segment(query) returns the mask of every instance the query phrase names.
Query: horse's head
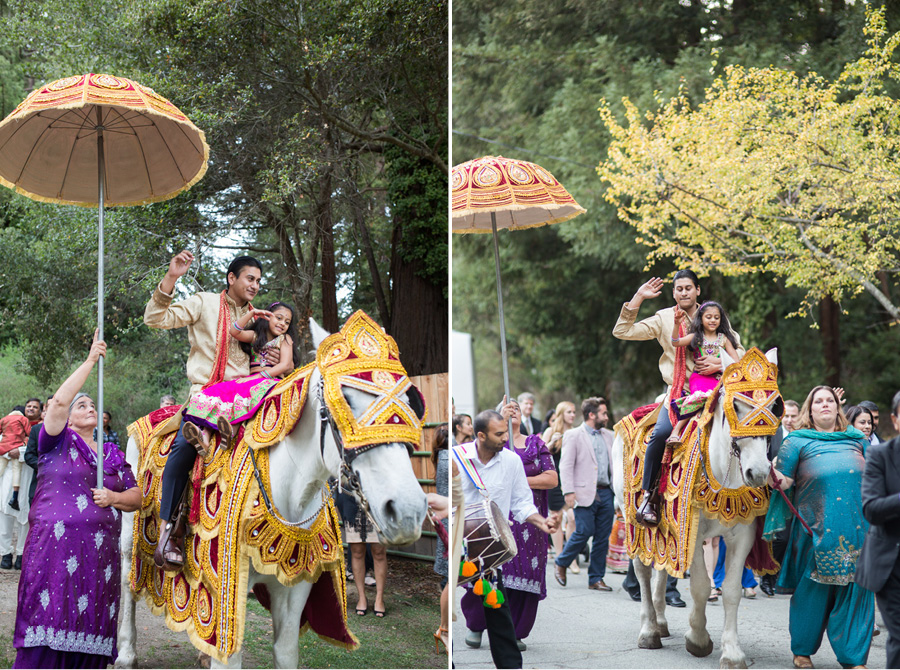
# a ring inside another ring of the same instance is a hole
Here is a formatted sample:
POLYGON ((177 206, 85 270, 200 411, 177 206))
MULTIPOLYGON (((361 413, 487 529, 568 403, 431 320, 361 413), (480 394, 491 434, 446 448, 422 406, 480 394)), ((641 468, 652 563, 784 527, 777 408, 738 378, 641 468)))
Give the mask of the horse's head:
POLYGON ((740 361, 733 361, 725 352, 721 353, 724 372, 718 398, 719 408, 727 421, 725 426, 733 455, 738 457, 741 475, 746 485, 752 487, 762 486, 765 482, 769 471, 768 447, 770 439, 777 430, 785 406, 777 385, 777 350, 773 349, 764 354, 758 348, 750 348, 740 361))
POLYGON ((316 365, 321 375, 318 392, 330 430, 323 426, 334 453, 340 454, 340 468, 350 489, 370 516, 385 543, 398 545, 407 544, 419 538, 426 510, 425 496, 413 471, 410 456, 421 440, 425 407, 422 395, 410 381, 400 361, 395 341, 362 311, 357 311, 337 333, 331 335, 311 320, 313 340, 317 348, 316 365))

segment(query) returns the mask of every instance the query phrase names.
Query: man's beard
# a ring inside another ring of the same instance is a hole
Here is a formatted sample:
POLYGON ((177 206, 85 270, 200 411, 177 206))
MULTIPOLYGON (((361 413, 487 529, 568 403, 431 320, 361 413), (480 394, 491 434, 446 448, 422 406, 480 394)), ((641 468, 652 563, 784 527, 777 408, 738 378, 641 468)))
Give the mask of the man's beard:
POLYGON ((487 440, 485 440, 480 446, 486 450, 495 453, 499 453, 503 448, 505 443, 501 442, 493 443, 487 440))

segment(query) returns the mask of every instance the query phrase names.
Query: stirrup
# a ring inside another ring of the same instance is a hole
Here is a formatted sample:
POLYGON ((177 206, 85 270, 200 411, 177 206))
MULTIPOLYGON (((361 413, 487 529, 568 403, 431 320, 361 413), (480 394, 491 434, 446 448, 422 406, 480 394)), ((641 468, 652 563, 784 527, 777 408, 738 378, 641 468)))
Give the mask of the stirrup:
POLYGON ((176 536, 177 522, 168 521, 163 526, 154 555, 154 563, 156 567, 165 570, 178 570, 182 568, 184 564, 184 536, 176 536))
POLYGON ((171 521, 161 522, 161 528, 154 555, 154 564, 159 568, 166 570, 180 570, 184 564, 184 540, 187 533, 187 507, 183 497, 176 508, 175 515, 171 521))
POLYGON ((640 524, 647 527, 656 527, 659 523, 659 498, 658 494, 655 490, 645 492, 641 503, 636 511, 636 521, 640 524))
POLYGON ((226 450, 231 448, 234 435, 234 427, 225 418, 220 416, 217 420, 217 428, 220 435, 220 446, 226 450))

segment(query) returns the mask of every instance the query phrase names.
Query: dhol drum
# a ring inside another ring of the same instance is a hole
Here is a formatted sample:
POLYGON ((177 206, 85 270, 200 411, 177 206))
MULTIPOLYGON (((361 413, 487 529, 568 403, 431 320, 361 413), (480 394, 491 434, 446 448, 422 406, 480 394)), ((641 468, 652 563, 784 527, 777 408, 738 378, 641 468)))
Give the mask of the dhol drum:
POLYGON ((468 561, 474 562, 480 571, 468 578, 460 577, 459 584, 474 582, 481 572, 496 568, 509 561, 517 555, 517 549, 509 523, 496 503, 486 498, 478 502, 469 504, 465 506, 464 539, 468 561))

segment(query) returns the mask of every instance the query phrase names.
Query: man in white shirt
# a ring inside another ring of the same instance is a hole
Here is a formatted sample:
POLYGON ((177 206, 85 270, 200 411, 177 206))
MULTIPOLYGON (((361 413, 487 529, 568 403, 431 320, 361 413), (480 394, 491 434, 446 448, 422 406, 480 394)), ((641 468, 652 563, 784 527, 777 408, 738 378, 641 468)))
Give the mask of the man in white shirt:
MULTIPOLYGON (((504 448, 508 440, 508 422, 504 415, 492 410, 487 410, 474 417, 475 441, 454 447, 454 457, 465 460, 473 466, 492 501, 496 503, 505 518, 511 514, 518 523, 528 522, 548 535, 558 528, 558 520, 554 514, 549 520, 542 516, 534 504, 532 492, 528 484, 521 459, 514 452, 504 448)), ((474 599, 483 612, 494 664, 498 668, 522 668, 522 655, 517 643, 514 626, 508 605, 504 604, 498 609, 484 608, 479 597, 468 589, 460 602, 465 612, 469 600, 474 599)), ((482 495, 475 483, 465 472, 460 475, 465 500, 470 504, 482 500, 482 495)), ((480 647, 482 635, 481 631, 470 631, 465 642, 475 648, 480 647)), ((503 593, 501 571, 497 569, 498 587, 503 593)), ((454 461, 454 474, 458 474, 460 469, 454 461)), ((501 410, 506 413, 511 404, 501 410)))

